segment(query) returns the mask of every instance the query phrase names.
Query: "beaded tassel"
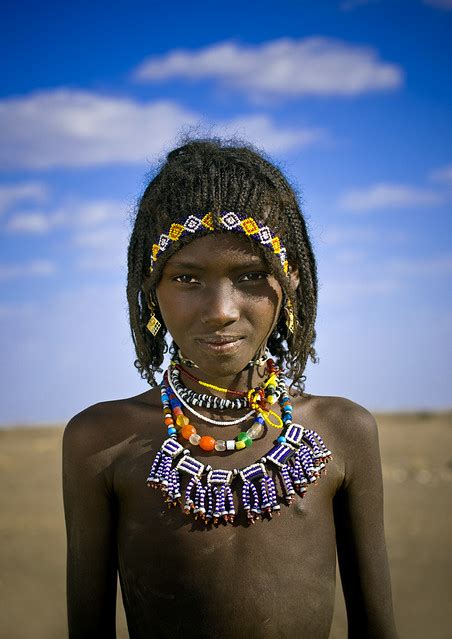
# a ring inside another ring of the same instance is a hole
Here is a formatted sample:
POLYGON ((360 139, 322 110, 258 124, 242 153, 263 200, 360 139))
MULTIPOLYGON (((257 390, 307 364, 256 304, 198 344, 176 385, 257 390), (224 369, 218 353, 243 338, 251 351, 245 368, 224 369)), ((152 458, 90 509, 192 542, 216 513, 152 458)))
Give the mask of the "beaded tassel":
POLYGON ((228 521, 233 522, 236 512, 235 510, 233 498, 232 491, 229 485, 226 485, 225 488, 226 494, 226 498, 228 510, 228 521))
POLYGON ((206 490, 200 481, 198 481, 196 489, 194 507, 194 511, 193 511, 196 516, 204 516, 206 511, 205 506, 205 498, 206 490))
POLYGON ((184 493, 184 502, 185 500, 184 512, 189 513, 192 508, 194 508, 194 502, 191 495, 193 488, 197 485, 197 481, 195 477, 192 477, 188 483, 184 493))
MULTIPOLYGON (((251 518, 253 519, 253 523, 254 523, 254 519, 258 516, 257 515, 261 514, 261 510, 259 506, 259 499, 257 489, 255 485, 251 483, 250 484, 251 504, 251 518)), ((248 512, 248 516, 250 519, 250 515, 248 512)))

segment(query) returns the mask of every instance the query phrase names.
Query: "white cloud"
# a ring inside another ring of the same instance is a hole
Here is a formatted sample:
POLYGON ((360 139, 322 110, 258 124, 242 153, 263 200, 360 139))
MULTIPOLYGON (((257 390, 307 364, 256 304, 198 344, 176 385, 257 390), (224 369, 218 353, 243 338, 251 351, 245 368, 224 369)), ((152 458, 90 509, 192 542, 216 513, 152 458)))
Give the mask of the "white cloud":
POLYGON ((354 243, 367 242, 373 240, 377 235, 376 230, 369 227, 353 227, 329 226, 321 232, 319 240, 321 244, 331 245, 331 246, 349 243, 354 243))
POLYGON ((335 95, 355 95, 377 90, 395 89, 403 85, 403 71, 399 66, 381 61, 376 51, 370 47, 352 45, 342 41, 323 37, 311 37, 300 40, 284 38, 253 46, 246 46, 231 42, 218 43, 196 51, 174 50, 162 56, 154 56, 143 62, 133 73, 134 79, 144 82, 152 82, 175 78, 184 78, 189 80, 216 79, 247 93, 292 97, 308 95, 326 96, 335 95))
POLYGON ((88 255, 84 255, 76 259, 75 266, 82 271, 92 271, 97 272, 110 271, 118 271, 125 272, 127 268, 127 260, 126 251, 122 252, 115 251, 113 252, 98 252, 88 255))
POLYGON ((211 131, 213 126, 219 129, 241 129, 246 139, 269 150, 283 150, 304 145, 317 140, 324 132, 316 129, 280 127, 264 115, 257 115, 212 124, 204 115, 187 110, 173 102, 165 101, 142 103, 125 98, 109 97, 81 91, 59 90, 35 93, 23 97, 0 100, 0 127, 4 133, 0 150, 0 168, 44 169, 54 167, 84 167, 120 163, 146 163, 150 157, 155 157, 173 145, 183 131, 204 128, 211 131))
POLYGON ((17 264, 0 264, 0 280, 5 280, 18 279, 24 277, 44 277, 52 275, 56 272, 56 267, 55 263, 49 260, 34 260, 27 263, 17 264))
POLYGON ((452 164, 450 164, 432 171, 429 177, 435 181, 444 183, 448 185, 452 185, 452 164))
POLYGON ((179 133, 182 127, 196 123, 198 116, 171 102, 160 101, 151 103, 140 103, 130 99, 97 95, 93 93, 61 89, 56 91, 39 92, 23 97, 0 100, 0 125, 3 132, 2 148, 0 154, 0 166, 7 169, 18 167, 41 169, 57 166, 94 166, 103 164, 145 162, 150 155, 160 153, 165 145, 179 133))
POLYGON ((128 237, 128 233, 125 229, 114 227, 105 227, 101 228, 82 232, 76 234, 73 239, 74 243, 78 246, 97 249, 121 249, 127 245, 128 237))
POLYGON ((386 208, 394 208, 409 207, 431 205, 436 205, 442 202, 442 196, 434 191, 402 184, 386 183, 379 183, 371 186, 359 189, 353 189, 343 194, 339 199, 338 204, 340 208, 360 212, 368 211, 386 208))
POLYGON ((319 295, 320 303, 337 306, 346 306, 357 300, 370 297, 389 295, 399 288, 398 282, 392 277, 376 279, 372 280, 368 278, 361 279, 350 277, 344 277, 341 279, 327 278, 321 281, 319 295))
POLYGON ((338 252, 335 258, 338 263, 346 265, 350 265, 363 264, 368 256, 367 252, 357 249, 349 249, 338 252))
POLYGON ((447 254, 443 255, 421 258, 401 258, 389 261, 384 265, 386 269, 393 273, 404 275, 447 275, 452 273, 452 254, 447 254))
POLYGON ((38 182, 22 182, 24 183, 10 184, 6 184, 0 185, 0 214, 13 207, 18 203, 28 202, 39 203, 46 201, 48 194, 48 190, 45 184, 38 182))
POLYGON ((237 136, 244 139, 251 140, 263 147, 270 153, 304 147, 314 143, 326 141, 328 137, 326 130, 319 128, 288 127, 284 128, 276 127, 269 117, 265 115, 252 115, 247 117, 237 118, 228 122, 219 123, 212 128, 212 133, 217 134, 223 137, 232 137, 237 136))
POLYGON ((436 8, 448 10, 452 10, 452 0, 423 0, 425 5, 426 4, 432 6, 436 8))
POLYGON ((38 211, 32 211, 30 212, 22 212, 14 214, 8 221, 5 226, 5 230, 16 233, 35 234, 43 234, 48 232, 53 226, 50 216, 38 211))
POLYGON ((5 224, 5 231, 28 234, 45 234, 57 228, 90 228, 105 222, 121 220, 126 221, 127 217, 127 207, 123 201, 104 199, 103 200, 81 201, 69 201, 52 211, 45 212, 41 211, 21 211, 13 214, 5 224))
POLYGON ((127 252, 130 229, 119 227, 105 227, 81 231, 76 234, 73 238, 74 245, 84 250, 84 253, 78 256, 75 260, 75 265, 79 270, 86 271, 111 271, 125 273, 127 269, 127 252))

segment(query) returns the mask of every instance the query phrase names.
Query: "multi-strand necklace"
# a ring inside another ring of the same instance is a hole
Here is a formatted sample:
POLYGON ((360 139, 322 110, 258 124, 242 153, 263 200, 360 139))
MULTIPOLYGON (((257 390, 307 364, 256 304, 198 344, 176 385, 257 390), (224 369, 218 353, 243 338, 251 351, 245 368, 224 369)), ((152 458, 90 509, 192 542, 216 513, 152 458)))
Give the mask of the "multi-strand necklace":
POLYGON ((269 471, 272 467, 279 478, 283 495, 289 505, 297 492, 302 497, 310 483, 314 483, 320 475, 331 455, 320 436, 314 431, 292 421, 292 404, 281 373, 272 360, 267 359, 267 377, 261 385, 246 392, 233 391, 203 382, 185 371, 177 360, 173 361, 164 376, 161 386, 163 413, 168 436, 163 442, 153 461, 147 480, 149 486, 158 487, 165 493, 168 505, 182 504, 184 511, 206 523, 233 522, 236 514, 231 486, 236 480, 242 483, 239 504, 252 524, 258 516, 269 515, 280 510, 277 487, 269 471), (231 470, 216 469, 199 461, 178 439, 189 441, 193 445, 198 445, 205 451, 236 451, 248 447, 265 432, 265 423, 283 430, 271 449, 256 462, 248 466, 231 470), (233 440, 217 440, 207 435, 201 436, 183 411, 183 407, 203 421, 224 425, 242 424, 253 416, 253 424, 233 440), (237 419, 225 421, 214 420, 199 413, 193 406, 221 410, 250 408, 249 413, 237 419), (203 386, 237 396, 231 400, 193 391, 184 386, 180 377, 181 371, 203 386), (189 479, 182 498, 181 475, 188 475, 189 479), (281 417, 270 408, 277 403, 280 407, 281 417))

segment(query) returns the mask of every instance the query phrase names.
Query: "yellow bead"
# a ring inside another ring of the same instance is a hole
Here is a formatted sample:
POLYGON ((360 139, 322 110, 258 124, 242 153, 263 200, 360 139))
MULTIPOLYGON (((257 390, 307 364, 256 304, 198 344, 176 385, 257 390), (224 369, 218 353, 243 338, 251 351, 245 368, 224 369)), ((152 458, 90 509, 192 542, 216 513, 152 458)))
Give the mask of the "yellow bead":
POLYGON ((244 441, 236 441, 235 444, 235 448, 236 450, 240 450, 246 447, 246 445, 244 441))
POLYGON ((269 404, 273 405, 277 400, 276 396, 272 395, 268 395, 266 399, 269 404))
POLYGON ((179 414, 176 419, 176 424, 181 428, 189 424, 189 418, 183 415, 184 414, 179 414))

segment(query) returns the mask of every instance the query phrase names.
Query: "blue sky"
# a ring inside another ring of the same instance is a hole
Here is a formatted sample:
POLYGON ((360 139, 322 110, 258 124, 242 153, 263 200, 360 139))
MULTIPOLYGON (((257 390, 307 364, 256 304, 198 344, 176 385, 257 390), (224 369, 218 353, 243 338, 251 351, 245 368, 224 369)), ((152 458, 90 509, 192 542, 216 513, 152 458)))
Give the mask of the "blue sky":
POLYGON ((371 409, 422 409, 451 407, 450 378, 452 307, 450 294, 452 171, 451 85, 450 81, 452 0, 355 0, 307 2, 302 0, 213 3, 149 2, 6 3, 0 28, 2 46, 0 100, 0 333, 2 357, 0 423, 63 421, 91 403, 132 395, 147 389, 133 366, 134 354, 128 326, 125 292, 127 247, 132 212, 152 164, 175 145, 186 130, 244 137, 266 150, 282 168, 299 190, 318 257, 320 292, 317 347, 321 363, 307 368, 307 389, 314 394, 343 395, 371 409))

